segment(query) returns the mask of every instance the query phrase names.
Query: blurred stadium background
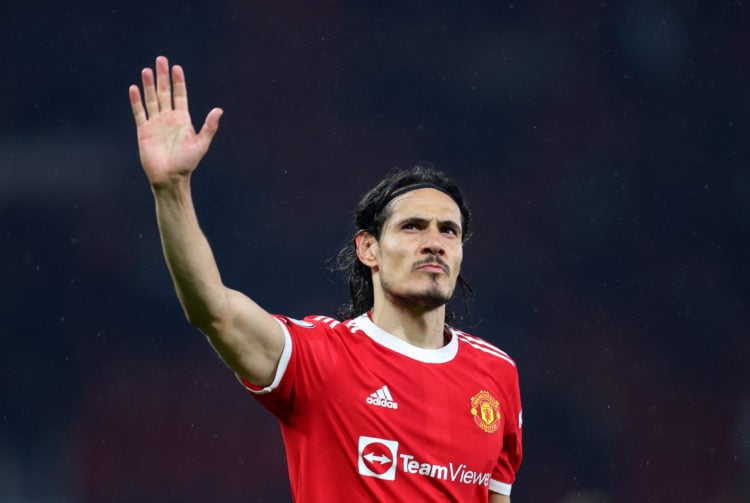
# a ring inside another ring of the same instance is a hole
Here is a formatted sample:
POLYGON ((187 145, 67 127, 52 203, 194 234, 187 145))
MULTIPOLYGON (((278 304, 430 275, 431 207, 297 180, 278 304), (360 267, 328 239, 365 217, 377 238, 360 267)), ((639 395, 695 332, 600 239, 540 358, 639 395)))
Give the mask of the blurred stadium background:
POLYGON ((513 502, 750 502, 750 182, 748 133, 750 124, 750 17, 745 2, 683 0, 479 2, 318 2, 194 1, 68 2, 4 0, 0 5, 0 117, 0 502, 206 502, 289 501, 281 438, 274 420, 249 397, 182 316, 161 256, 149 188, 140 169, 126 89, 159 53, 186 67, 193 119, 199 125, 212 105, 226 109, 218 136, 193 182, 198 211, 228 284, 251 294, 268 310, 296 316, 331 313, 345 298, 344 283, 324 266, 348 235, 353 208, 363 191, 393 168, 428 159, 463 185, 475 215, 475 235, 466 248, 465 273, 478 295, 460 326, 505 348, 519 363, 525 413, 525 460, 513 493, 513 502))

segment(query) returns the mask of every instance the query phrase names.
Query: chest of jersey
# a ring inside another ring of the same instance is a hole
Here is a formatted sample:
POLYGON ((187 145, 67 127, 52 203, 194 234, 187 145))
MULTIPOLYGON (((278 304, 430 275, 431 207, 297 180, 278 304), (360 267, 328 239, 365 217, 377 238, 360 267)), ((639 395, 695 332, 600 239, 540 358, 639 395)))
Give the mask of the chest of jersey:
POLYGON ((377 345, 365 337, 347 344, 305 421, 310 421, 310 434, 328 438, 336 437, 347 452, 343 453, 359 476, 373 483, 407 478, 427 485, 456 484, 486 489, 503 443, 503 426, 509 412, 505 392, 498 381, 481 361, 472 361, 469 353, 461 352, 451 361, 437 364, 418 361, 377 345))

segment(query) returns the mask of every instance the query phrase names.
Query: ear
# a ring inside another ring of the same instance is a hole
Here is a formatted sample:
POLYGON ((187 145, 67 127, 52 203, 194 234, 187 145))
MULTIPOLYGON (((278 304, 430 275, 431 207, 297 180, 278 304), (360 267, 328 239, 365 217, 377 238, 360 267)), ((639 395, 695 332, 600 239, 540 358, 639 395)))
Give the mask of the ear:
POLYGON ((361 231, 354 237, 357 256, 360 261, 366 266, 370 268, 374 268, 377 267, 377 251, 378 243, 374 236, 364 231, 361 231))

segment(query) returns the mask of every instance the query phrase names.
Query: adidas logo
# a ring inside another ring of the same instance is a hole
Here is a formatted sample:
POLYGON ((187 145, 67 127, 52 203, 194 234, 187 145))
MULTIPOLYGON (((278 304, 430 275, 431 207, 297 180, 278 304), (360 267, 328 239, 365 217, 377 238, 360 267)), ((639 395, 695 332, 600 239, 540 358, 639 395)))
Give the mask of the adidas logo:
POLYGON ((398 409, 398 403, 394 401, 392 396, 386 384, 366 398, 366 401, 368 404, 386 408, 394 409, 398 409))

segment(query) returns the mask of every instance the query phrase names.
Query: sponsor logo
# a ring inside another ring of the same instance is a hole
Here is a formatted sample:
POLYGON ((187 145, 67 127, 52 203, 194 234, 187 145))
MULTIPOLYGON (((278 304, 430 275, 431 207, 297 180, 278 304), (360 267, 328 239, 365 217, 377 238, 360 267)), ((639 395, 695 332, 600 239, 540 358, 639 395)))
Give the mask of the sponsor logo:
POLYGON ((371 394, 366 398, 366 403, 377 406, 392 409, 398 409, 398 403, 394 401, 392 396, 387 385, 385 385, 379 389, 371 394))
POLYGON ((398 442, 396 441, 364 436, 360 436, 359 441, 358 453, 359 463, 359 473, 364 476, 372 477, 385 480, 395 480, 397 466, 396 459, 398 448, 398 442))
POLYGON ((478 472, 467 469, 467 465, 463 464, 455 464, 451 462, 447 465, 426 463, 415 459, 412 455, 401 454, 400 458, 402 461, 402 469, 405 473, 422 475, 432 478, 443 480, 448 480, 465 484, 472 484, 488 486, 490 479, 490 472, 478 472))
POLYGON ((358 459, 359 473, 364 476, 391 481, 395 481, 398 470, 408 476, 421 476, 440 480, 489 487, 491 473, 469 470, 466 464, 449 462, 448 464, 431 463, 418 459, 414 454, 398 453, 399 445, 398 441, 366 436, 359 436, 358 459))
POLYGON ((471 411, 475 424, 484 431, 488 433, 494 433, 499 429, 501 421, 501 415, 499 409, 499 401, 486 390, 481 390, 470 399, 471 411))

